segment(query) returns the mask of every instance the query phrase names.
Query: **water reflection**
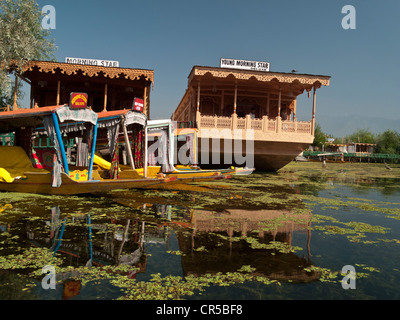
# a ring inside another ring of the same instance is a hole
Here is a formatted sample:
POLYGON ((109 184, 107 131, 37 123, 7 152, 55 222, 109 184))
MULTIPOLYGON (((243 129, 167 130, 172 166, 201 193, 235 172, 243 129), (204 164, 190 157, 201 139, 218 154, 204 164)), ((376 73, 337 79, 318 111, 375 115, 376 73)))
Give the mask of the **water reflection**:
POLYGON ((24 219, 27 243, 37 247, 45 247, 52 251, 54 256, 60 254, 68 258, 65 260, 67 265, 76 266, 85 266, 89 267, 94 266, 100 267, 110 265, 119 265, 124 264, 133 266, 140 262, 143 255, 143 247, 145 234, 144 221, 125 219, 121 221, 106 218, 101 220, 96 219, 94 224, 91 220, 91 214, 85 214, 69 216, 62 218, 59 206, 51 208, 50 220, 36 220, 24 219))
POLYGON ((288 280, 306 282, 318 279, 318 274, 310 274, 303 269, 311 264, 310 242, 311 238, 310 226, 311 222, 311 214, 293 215, 290 211, 229 209, 224 213, 217 214, 204 210, 194 210, 192 217, 189 237, 182 231, 177 233, 179 247, 182 252, 182 267, 185 275, 191 274, 200 275, 208 273, 227 272, 235 272, 244 265, 250 265, 255 269, 254 274, 282 281, 288 280), (300 257, 294 252, 286 252, 285 249, 290 248, 292 244, 293 234, 300 231, 306 232, 306 242, 304 246, 308 255, 300 257), (285 245, 283 252, 270 244, 279 242, 285 245))
MULTIPOLYGON (((221 184, 192 186, 190 192, 184 189, 171 191, 117 191, 94 197, 41 197, 1 193, 0 210, 0 258, 11 255, 17 255, 32 247, 42 248, 62 259, 62 267, 72 267, 70 271, 56 274, 62 284, 56 291, 42 290, 37 277, 38 290, 26 292, 22 276, 32 274, 22 268, 4 268, 0 274, 0 298, 38 297, 42 299, 90 299, 94 298, 111 299, 125 296, 124 289, 104 280, 97 282, 91 280, 93 274, 112 273, 124 282, 152 283, 152 275, 160 273, 160 277, 177 276, 184 285, 192 278, 205 279, 210 275, 236 278, 238 273, 252 274, 252 278, 244 285, 235 287, 268 295, 271 287, 259 285, 266 279, 281 281, 286 297, 304 297, 306 287, 310 298, 331 297, 331 292, 340 297, 343 290, 336 280, 332 287, 320 286, 316 279, 325 281, 329 270, 335 271, 349 263, 349 257, 360 257, 358 261, 374 267, 382 264, 382 251, 388 256, 386 271, 394 279, 398 279, 398 268, 394 266, 398 251, 398 185, 399 179, 389 177, 365 179, 347 171, 323 171, 318 169, 313 177, 308 170, 300 173, 287 171, 274 175, 254 174, 244 179, 230 180, 228 186, 221 184), (89 283, 86 275, 79 277, 80 269, 90 270, 89 283), (390 233, 381 233, 379 228, 382 224, 390 233), (309 283, 307 286, 290 285, 289 283, 309 283), (312 214, 301 200, 311 206, 312 214), (115 266, 126 266, 123 272, 115 266), (376 250, 371 250, 371 245, 376 245, 376 250)), ((361 280, 357 285, 357 292, 363 292, 361 280)), ((398 292, 393 285, 390 292, 398 292)), ((228 298, 234 297, 229 289, 228 298)), ((272 296, 279 297, 278 290, 272 296)), ((376 280, 378 290, 381 283, 376 280)))
POLYGON ((312 265, 310 248, 311 236, 311 212, 296 213, 292 210, 253 209, 231 206, 231 208, 215 206, 214 210, 196 209, 185 206, 178 205, 175 198, 173 205, 169 204, 170 199, 158 199, 162 204, 149 204, 147 199, 140 197, 129 197, 125 195, 120 197, 114 197, 114 201, 133 208, 142 208, 147 210, 146 220, 151 221, 155 217, 165 219, 164 224, 173 229, 176 236, 181 257, 182 271, 184 275, 194 275, 198 276, 211 273, 225 272, 235 272, 244 265, 250 265, 255 269, 254 274, 282 281, 289 280, 295 282, 308 282, 319 279, 319 272, 307 272, 303 269, 312 265), (293 235, 295 234, 303 234, 304 243, 293 243, 293 235), (300 246, 305 253, 301 256, 292 248, 300 246))
MULTIPOLYGON (((238 207, 214 210, 201 208, 190 207, 185 197, 181 202, 178 197, 150 197, 141 197, 133 191, 130 196, 125 192, 113 194, 112 201, 120 206, 115 208, 120 214, 114 215, 94 213, 91 207, 72 212, 68 209, 64 212, 64 205, 56 205, 35 215, 21 215, 2 227, 11 237, 15 237, 14 245, 2 250, 3 255, 29 247, 48 248, 55 256, 64 258, 61 266, 103 268, 110 266, 126 265, 131 267, 126 273, 127 278, 134 279, 140 274, 148 277, 148 246, 157 246, 159 252, 165 252, 155 259, 170 259, 171 269, 180 270, 183 276, 236 272, 243 266, 252 266, 254 275, 282 281, 305 282, 317 280, 320 275, 316 272, 307 272, 303 269, 312 264, 310 248, 311 234, 311 213, 295 213, 291 210, 258 209, 254 210, 238 207), (177 244, 180 258, 178 263, 175 255, 169 254, 171 241, 177 244), (300 235, 296 243, 292 243, 294 234, 300 235), (290 249, 297 246, 301 253, 290 249), (121 204, 131 211, 123 211, 121 204)), ((78 275, 71 271, 57 274, 57 279, 63 283, 62 298, 67 299, 81 295, 81 282, 73 279, 78 275)), ((157 270, 157 266, 152 266, 151 270, 164 274, 165 270, 157 270)), ((88 202, 96 202, 92 199, 88 202)))

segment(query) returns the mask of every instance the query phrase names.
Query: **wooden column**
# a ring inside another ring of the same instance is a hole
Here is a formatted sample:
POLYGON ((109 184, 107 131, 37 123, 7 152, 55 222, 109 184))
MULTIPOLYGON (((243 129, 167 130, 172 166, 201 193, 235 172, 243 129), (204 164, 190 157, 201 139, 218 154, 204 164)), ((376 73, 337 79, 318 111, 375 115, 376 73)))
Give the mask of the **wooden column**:
POLYGON ((197 93, 196 111, 196 119, 197 127, 200 128, 201 124, 200 118, 201 120, 200 105, 200 82, 198 82, 197 93))
POLYGON ((106 82, 105 86, 104 99, 104 107, 103 111, 107 111, 106 106, 107 108, 107 97, 108 85, 106 82))
POLYGON ((278 112, 277 117, 281 118, 280 117, 281 107, 281 86, 279 89, 278 104, 278 112))
POLYGON ((112 89, 111 104, 111 108, 114 109, 118 109, 118 107, 116 107, 116 88, 114 85, 112 89))
POLYGON ((195 99, 195 95, 194 90, 191 86, 190 91, 190 100, 191 116, 190 121, 196 121, 196 117, 195 106, 196 104, 195 99))
POLYGON ((60 80, 58 80, 57 83, 57 94, 56 105, 59 105, 60 103, 60 80))
POLYGON ((293 113, 293 121, 296 121, 296 113, 297 99, 294 100, 293 113))
POLYGON ((144 95, 143 101, 144 106, 143 109, 144 107, 143 113, 148 117, 147 99, 147 87, 145 84, 144 91, 143 97, 144 95))
POLYGON ((233 113, 236 114, 237 108, 237 85, 235 85, 234 98, 234 108, 233 113))
POLYGON ((18 78, 16 74, 15 75, 15 82, 14 95, 13 110, 18 110, 17 102, 17 98, 18 84, 18 78))
POLYGON ((220 113, 220 116, 223 116, 224 104, 224 90, 222 90, 221 97, 220 113))
POLYGON ((281 115, 280 117, 281 107, 281 87, 279 88, 278 103, 278 113, 276 119, 276 132, 279 133, 281 132, 282 120, 281 115))
POLYGON ((269 116, 270 102, 270 95, 268 92, 267 98, 266 113, 267 118, 269 116))
POLYGON ((316 100, 316 90, 314 86, 313 91, 313 104, 312 113, 311 130, 311 134, 314 135, 315 129, 315 116, 316 100))
POLYGON ((200 82, 198 82, 197 95, 197 110, 199 113, 200 109, 200 82))
POLYGON ((32 110, 33 106, 34 92, 34 87, 32 83, 31 83, 30 98, 30 107, 32 110))
POLYGON ((88 104, 90 109, 92 110, 93 104, 93 95, 89 95, 88 100, 89 98, 88 104))

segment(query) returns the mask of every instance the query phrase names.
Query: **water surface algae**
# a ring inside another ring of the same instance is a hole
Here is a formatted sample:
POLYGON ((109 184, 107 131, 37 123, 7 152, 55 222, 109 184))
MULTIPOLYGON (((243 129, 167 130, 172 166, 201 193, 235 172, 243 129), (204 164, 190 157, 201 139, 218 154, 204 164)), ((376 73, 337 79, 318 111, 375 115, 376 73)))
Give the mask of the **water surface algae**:
MULTIPOLYGON (((342 246, 357 245, 362 250, 383 250, 388 246, 398 246, 396 250, 400 249, 399 231, 400 201, 383 201, 394 199, 399 193, 400 167, 395 165, 389 171, 383 164, 353 163, 328 163, 326 167, 318 162, 292 162, 277 173, 256 172, 251 175, 205 185, 201 192, 146 191, 139 194, 143 202, 156 200, 161 203, 173 204, 172 218, 180 219, 180 208, 187 210, 207 210, 216 219, 232 209, 238 208, 256 212, 260 210, 284 210, 285 213, 258 225, 257 229, 246 232, 230 234, 208 231, 207 236, 216 239, 211 246, 204 245, 193 248, 192 253, 206 255, 219 246, 236 243, 263 254, 273 261, 291 255, 305 255, 306 246, 272 238, 264 242, 255 234, 263 232, 272 234, 289 223, 294 224, 304 221, 304 215, 310 213, 309 223, 303 228, 301 234, 315 233, 319 240, 328 239, 329 243, 340 242, 342 246), (377 191, 385 196, 377 200, 369 197, 369 190, 377 191), (373 221, 382 221, 382 217, 386 219, 384 225, 374 224, 373 221), (392 229, 390 220, 396 223, 396 233, 392 229), (367 215, 377 216, 381 219, 369 219, 367 215), (347 195, 343 190, 351 190, 347 195)), ((322 298, 341 298, 345 291, 339 289, 344 276, 339 265, 327 262, 331 267, 323 266, 323 261, 329 261, 330 251, 319 251, 313 263, 309 261, 295 270, 296 276, 292 276, 286 272, 265 272, 251 259, 234 270, 220 271, 211 268, 209 272, 187 272, 178 274, 163 272, 150 273, 142 279, 127 277, 136 267, 131 265, 109 265, 104 267, 68 265, 60 252, 55 255, 47 248, 22 246, 16 234, 3 226, 0 241, 0 269, 18 279, 20 293, 15 293, 16 297, 22 299, 41 299, 40 292, 43 278, 42 267, 46 265, 54 265, 57 275, 63 274, 57 280, 57 285, 62 285, 66 278, 78 280, 82 287, 89 284, 101 286, 105 283, 120 290, 112 299, 147 300, 217 298, 209 288, 229 287, 241 292, 239 296, 253 299, 322 298), (322 283, 336 292, 325 296, 312 295, 298 296, 293 287, 300 283, 322 283)), ((11 225, 22 216, 40 220, 40 213, 47 210, 33 210, 32 207, 50 208, 57 204, 69 216, 90 214, 94 225, 98 219, 106 217, 136 216, 146 220, 146 212, 118 203, 103 208, 101 203, 110 199, 104 194, 99 202, 96 198, 70 197, 66 198, 6 193, 0 193, 0 224, 4 226, 11 225)), ((357 270, 357 282, 373 277, 380 272, 379 266, 365 264, 366 259, 360 257, 359 261, 352 261, 357 270)), ((178 223, 171 227, 172 232, 189 237, 193 235, 196 227, 182 228, 178 223)), ((164 255, 184 259, 189 253, 179 247, 174 250, 166 250, 164 255)), ((0 291, 8 289, 11 283, 3 282, 0 287, 0 291)), ((361 298, 371 299, 373 295, 361 294, 361 298)), ((394 273, 399 273, 399 269, 391 268, 394 273)), ((131 201, 138 201, 132 195, 131 201)))

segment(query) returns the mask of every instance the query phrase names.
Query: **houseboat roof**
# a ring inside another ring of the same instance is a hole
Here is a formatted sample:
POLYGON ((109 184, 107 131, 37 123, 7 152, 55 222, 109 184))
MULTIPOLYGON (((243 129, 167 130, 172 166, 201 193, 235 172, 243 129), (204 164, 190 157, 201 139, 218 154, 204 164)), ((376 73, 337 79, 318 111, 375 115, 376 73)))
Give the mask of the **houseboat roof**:
POLYGON ((47 116, 54 112, 62 106, 48 106, 48 107, 29 109, 20 109, 13 111, 6 111, 0 113, 0 132, 5 133, 14 131, 22 127, 34 127, 43 125, 43 117, 47 116))
POLYGON ((65 105, 56 105, 54 106, 48 106, 46 107, 29 109, 23 108, 17 110, 11 111, 0 112, 0 132, 5 133, 14 131, 23 127, 38 127, 43 125, 43 118, 52 114, 56 112, 63 112, 61 123, 65 120, 88 121, 93 123, 97 122, 97 116, 94 112, 89 109, 84 109, 77 111, 77 114, 71 116, 71 112, 69 110, 67 115, 64 109, 69 107, 65 105))
POLYGON ((59 72, 64 75, 78 75, 80 74, 84 76, 94 77, 103 76, 106 78, 114 79, 135 80, 143 79, 154 82, 154 70, 147 69, 108 67, 91 65, 87 65, 49 61, 30 61, 23 66, 22 70, 24 74, 36 71, 40 73, 53 74, 59 72))
POLYGON ((296 84, 304 86, 304 89, 315 87, 318 88, 322 86, 329 86, 330 78, 332 77, 325 75, 301 74, 297 73, 292 73, 248 70, 243 70, 226 68, 205 66, 198 66, 193 66, 193 67, 188 77, 189 84, 194 79, 202 77, 222 78, 227 79, 231 78, 237 81, 246 80, 255 80, 263 83, 272 82, 276 82, 290 84, 296 84))

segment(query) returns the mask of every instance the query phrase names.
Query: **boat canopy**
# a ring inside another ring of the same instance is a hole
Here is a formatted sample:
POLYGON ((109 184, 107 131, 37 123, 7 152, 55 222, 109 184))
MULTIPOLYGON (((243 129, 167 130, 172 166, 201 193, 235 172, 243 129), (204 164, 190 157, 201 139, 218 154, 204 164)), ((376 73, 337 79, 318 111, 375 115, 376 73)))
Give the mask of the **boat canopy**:
MULTIPOLYGON (((0 133, 17 132, 27 141, 31 141, 32 137, 38 136, 41 134, 45 134, 49 137, 51 144, 54 148, 56 157, 53 159, 52 174, 52 187, 61 187, 61 175, 62 169, 69 176, 69 168, 62 136, 62 134, 73 131, 85 131, 89 142, 87 151, 91 150, 88 174, 88 180, 92 179, 93 160, 97 135, 97 125, 98 115, 93 111, 88 108, 72 108, 66 104, 61 106, 52 106, 34 109, 22 109, 0 113, 0 133), (88 128, 83 123, 89 123, 93 125, 88 128)), ((31 151, 30 143, 28 146, 23 146, 25 150, 29 155, 31 151)))
POLYGON ((147 121, 147 117, 142 113, 134 111, 128 110, 115 110, 117 111, 104 112, 98 113, 98 128, 105 128, 114 126, 120 123, 123 118, 126 127, 127 126, 135 123, 146 127, 147 121))
POLYGON ((65 123, 69 121, 78 122, 78 121, 85 122, 91 122, 94 126, 97 122, 97 114, 89 109, 72 109, 66 105, 61 106, 54 106, 32 109, 19 109, 14 111, 0 112, 0 132, 5 133, 12 132, 23 127, 33 127, 35 128, 43 126, 43 120, 46 116, 50 116, 54 113, 56 114, 60 123, 65 123))
POLYGON ((118 162, 116 153, 118 149, 118 139, 120 132, 120 128, 122 128, 125 142, 125 148, 128 154, 132 169, 136 170, 135 163, 136 161, 139 165, 143 165, 142 162, 144 161, 142 153, 143 152, 145 158, 145 150, 142 150, 138 145, 131 146, 129 141, 128 128, 130 128, 132 137, 135 140, 134 132, 139 141, 135 143, 141 144, 142 139, 141 130, 145 131, 146 133, 147 119, 146 115, 140 112, 124 109, 126 110, 117 110, 109 112, 103 112, 99 113, 98 126, 102 131, 106 130, 107 136, 106 140, 112 160, 113 159, 118 162), (137 132, 131 126, 136 124, 143 128, 137 132))
POLYGON ((173 122, 169 119, 165 119, 163 120, 149 120, 147 123, 147 138, 146 144, 147 146, 149 141, 155 141, 149 145, 147 153, 147 162, 149 166, 154 166, 161 165, 161 172, 166 173, 176 171, 176 169, 174 166, 174 154, 175 146, 174 148, 173 129, 173 122))

